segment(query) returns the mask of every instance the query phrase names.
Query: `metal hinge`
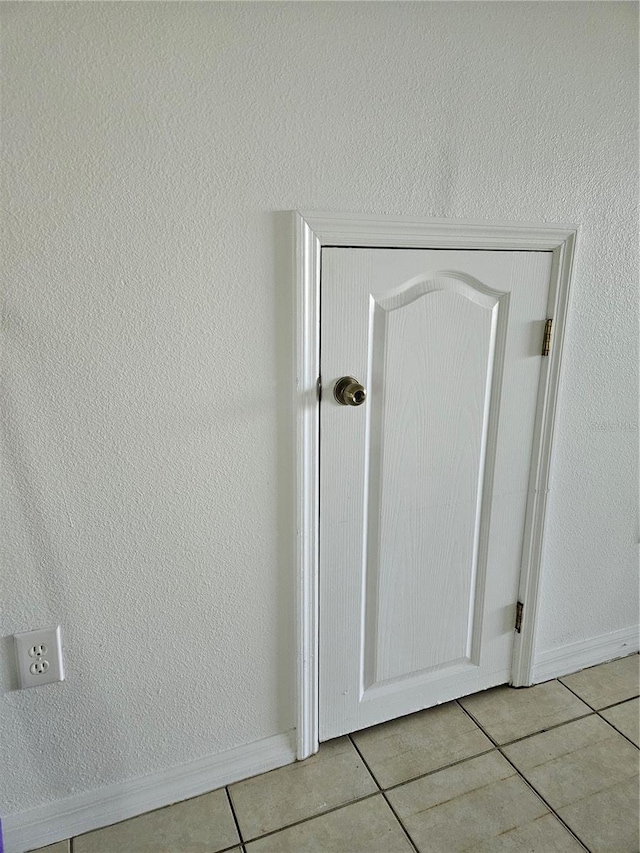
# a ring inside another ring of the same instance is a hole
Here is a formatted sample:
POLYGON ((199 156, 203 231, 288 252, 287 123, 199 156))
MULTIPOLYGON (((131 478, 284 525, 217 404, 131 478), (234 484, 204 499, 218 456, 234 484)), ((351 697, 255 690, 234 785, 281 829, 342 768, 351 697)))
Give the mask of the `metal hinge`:
POLYGON ((542 356, 545 357, 549 356, 551 343, 553 319, 547 319, 545 324, 542 348, 542 356))
POLYGON ((516 633, 521 633, 523 614, 523 602, 518 601, 516 605, 516 609, 515 630, 516 633))

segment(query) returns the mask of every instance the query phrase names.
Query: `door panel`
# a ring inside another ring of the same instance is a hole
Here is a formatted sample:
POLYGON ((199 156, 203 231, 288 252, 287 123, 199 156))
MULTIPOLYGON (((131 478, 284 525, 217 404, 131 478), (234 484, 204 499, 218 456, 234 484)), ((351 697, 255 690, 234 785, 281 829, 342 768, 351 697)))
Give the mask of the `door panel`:
POLYGON ((513 616, 520 562, 540 361, 530 342, 545 321, 551 253, 359 249, 324 249, 322 257, 322 318, 321 353, 324 390, 321 409, 320 632, 320 737, 325 739, 508 680, 513 636, 513 616), (357 408, 339 406, 330 392, 340 375, 354 375, 368 387, 367 403, 357 408))

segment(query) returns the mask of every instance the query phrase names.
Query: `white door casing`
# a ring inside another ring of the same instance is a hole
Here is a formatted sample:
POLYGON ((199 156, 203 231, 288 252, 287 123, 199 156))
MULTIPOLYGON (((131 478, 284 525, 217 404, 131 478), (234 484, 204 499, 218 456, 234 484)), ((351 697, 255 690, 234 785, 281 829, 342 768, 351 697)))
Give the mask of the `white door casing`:
MULTIPOLYGON (((502 255, 502 286, 497 286, 495 262, 501 253, 470 252, 466 268, 459 255, 438 251, 425 267, 425 253, 364 252, 326 249, 323 255, 323 286, 334 257, 369 259, 360 275, 365 289, 377 273, 389 279, 384 263, 396 268, 399 256, 413 259, 386 293, 379 292, 354 329, 347 319, 337 337, 345 340, 347 350, 337 355, 352 365, 331 364, 333 346, 324 348, 323 454, 332 418, 355 417, 356 432, 343 459, 334 465, 337 483, 346 464, 347 508, 327 501, 322 514, 328 530, 352 530, 335 551, 351 550, 351 582, 335 590, 333 613, 369 600, 347 632, 356 633, 347 641, 324 611, 334 585, 323 573, 323 624, 330 639, 322 645, 323 739, 499 682, 530 683, 551 440, 569 284, 577 230, 572 226, 500 225, 322 214, 296 215, 298 342, 297 362, 299 619, 298 758, 313 753, 318 745, 318 613, 319 403, 320 255, 325 246, 526 250, 514 277, 513 256, 502 255), (377 557, 399 551, 409 539, 426 555, 438 543, 438 565, 466 565, 463 573, 444 572, 448 582, 430 590, 421 585, 425 572, 394 576, 377 557), (371 381, 370 399, 360 410, 326 404, 334 378, 359 371, 371 381), (425 324, 432 323, 428 338, 445 356, 437 367, 430 357, 428 397, 408 418, 394 414, 416 401, 415 394, 403 394, 401 375, 409 386, 426 372, 419 364, 425 324), (353 517, 353 484, 367 479, 368 516, 380 509, 391 521, 378 537, 365 537, 364 508, 353 517), (380 497, 405 467, 404 484, 415 466, 414 484, 430 480, 436 491, 415 488, 401 505, 415 509, 405 514, 380 497), (411 358, 392 346, 384 358, 365 342, 371 331, 379 338, 386 328, 387 340, 408 341, 411 358), (551 358, 534 358, 546 314, 555 319, 551 358), (508 427, 528 398, 530 432, 519 441, 510 440, 508 427), (519 398, 511 414, 496 415, 501 380, 510 385, 509 400, 519 398), (388 463, 375 452, 368 467, 354 447, 375 447, 383 430, 388 463), (521 634, 509 632, 516 595, 525 605, 521 634), (526 270, 539 277, 537 289, 519 286, 517 300, 506 280, 522 282, 526 270), (502 533, 492 536, 486 495, 493 495, 493 517, 505 519, 502 533), (512 566, 509 583, 484 570, 505 560, 512 566), (374 570, 358 580, 364 540, 374 570), (392 645, 375 628, 380 619, 396 626, 392 645), (401 425, 409 422, 432 437, 426 446, 401 425), (437 626, 445 609, 448 622, 459 627, 449 638, 437 626), (433 632, 422 641, 416 627, 424 614, 433 632), (452 308, 457 328, 466 330, 457 340, 446 328, 452 308), (435 513, 424 513, 421 501, 433 504, 435 494, 444 497, 435 513), (381 395, 382 366, 396 378, 381 395), (468 403, 456 409, 451 392, 456 386, 468 403), (336 673, 351 668, 351 682, 340 685, 336 673), (452 412, 456 424, 435 415, 441 408, 452 412), (500 369, 504 354, 518 369, 500 369), (343 666, 344 649, 351 649, 351 664, 343 666), (467 607, 473 587, 479 592, 472 608, 467 607), (528 392, 520 392, 522 365, 528 392), (548 301, 538 284, 549 284, 548 301), (453 434, 449 457, 442 451, 453 434), (516 483, 504 478, 517 469, 516 483), (354 347, 365 354, 357 357, 349 354, 354 347), (456 537, 440 534, 456 528, 456 537), (337 651, 331 664, 331 643, 337 651)), ((350 290, 360 274, 347 266, 337 294, 350 290)), ((323 491, 332 466, 323 455, 323 491)), ((332 314, 323 295, 323 327, 332 314)), ((342 315, 355 311, 336 308, 337 329, 342 315)), ((323 556, 332 545, 324 535, 323 556)))

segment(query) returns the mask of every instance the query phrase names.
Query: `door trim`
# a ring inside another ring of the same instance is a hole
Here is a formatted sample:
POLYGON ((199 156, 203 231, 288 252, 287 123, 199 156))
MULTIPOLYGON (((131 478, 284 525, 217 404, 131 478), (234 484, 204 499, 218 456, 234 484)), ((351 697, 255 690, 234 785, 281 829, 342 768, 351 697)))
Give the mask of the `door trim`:
POLYGON ((296 333, 296 380, 294 409, 296 418, 296 544, 297 612, 297 759, 303 759, 317 751, 319 743, 318 639, 319 623, 319 449, 320 285, 322 248, 330 246, 377 248, 469 249, 553 252, 549 316, 553 318, 553 339, 550 356, 542 361, 532 456, 522 567, 519 585, 519 598, 524 604, 521 632, 515 636, 511 683, 515 686, 530 686, 534 677, 534 651, 542 561, 542 553, 552 457, 552 444, 562 352, 578 232, 578 225, 503 223, 337 213, 295 211, 294 218, 296 333))

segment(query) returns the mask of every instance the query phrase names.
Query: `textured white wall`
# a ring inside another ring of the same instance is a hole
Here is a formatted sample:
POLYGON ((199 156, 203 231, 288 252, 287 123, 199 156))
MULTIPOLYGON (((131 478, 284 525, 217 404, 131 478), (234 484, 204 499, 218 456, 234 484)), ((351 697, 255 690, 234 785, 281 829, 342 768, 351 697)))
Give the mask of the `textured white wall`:
POLYGON ((636 624, 636 319, 634 237, 637 5, 630 3, 4 4, 4 150, 10 162, 4 330, 4 535, 0 680, 3 735, 0 810, 4 815, 116 781, 138 776, 287 730, 293 725, 292 568, 291 292, 285 209, 301 208, 502 220, 571 221, 583 224, 559 417, 539 649, 546 650, 636 624), (63 628, 69 679, 63 686, 16 692, 9 660, 11 633, 59 621, 63 628))

